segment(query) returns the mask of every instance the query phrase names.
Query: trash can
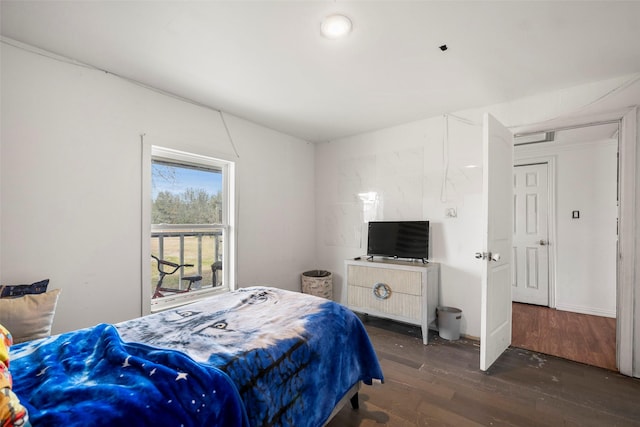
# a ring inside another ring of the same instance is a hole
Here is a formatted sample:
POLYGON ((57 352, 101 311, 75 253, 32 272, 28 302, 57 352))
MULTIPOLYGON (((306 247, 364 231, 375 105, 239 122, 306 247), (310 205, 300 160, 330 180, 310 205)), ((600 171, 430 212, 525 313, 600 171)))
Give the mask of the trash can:
POLYGON ((462 312, 460 309, 449 307, 437 307, 436 313, 439 335, 441 338, 449 340, 458 340, 460 337, 460 323, 462 312))
POLYGON ((301 281, 302 292, 305 293, 329 299, 332 299, 332 273, 324 270, 311 270, 303 273, 302 272, 301 281))

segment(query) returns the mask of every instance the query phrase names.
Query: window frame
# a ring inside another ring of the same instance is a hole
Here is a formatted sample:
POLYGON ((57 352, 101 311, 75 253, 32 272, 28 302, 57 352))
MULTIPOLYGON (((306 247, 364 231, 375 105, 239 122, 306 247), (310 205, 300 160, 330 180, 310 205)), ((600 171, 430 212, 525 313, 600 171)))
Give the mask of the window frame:
POLYGON ((142 298, 142 315, 161 311, 204 299, 210 296, 230 291, 236 288, 236 264, 235 201, 235 162, 215 157, 202 155, 160 146, 148 144, 143 144, 142 191, 142 252, 141 256, 142 280, 141 288, 142 298), (222 224, 220 224, 224 234, 222 249, 223 281, 222 285, 214 288, 201 289, 196 291, 166 296, 162 298, 152 299, 151 265, 151 239, 152 227, 151 220, 152 198, 152 164, 153 160, 183 165, 187 165, 222 171, 222 224))

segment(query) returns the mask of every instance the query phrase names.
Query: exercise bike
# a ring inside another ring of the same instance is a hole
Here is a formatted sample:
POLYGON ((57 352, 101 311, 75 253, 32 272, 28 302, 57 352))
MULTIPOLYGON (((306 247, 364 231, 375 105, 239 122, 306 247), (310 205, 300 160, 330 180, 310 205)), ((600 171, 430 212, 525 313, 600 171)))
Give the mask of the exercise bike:
POLYGON ((165 276, 175 274, 181 267, 193 267, 193 264, 179 264, 164 260, 162 260, 152 254, 151 257, 157 261, 157 267, 159 274, 159 278, 152 299, 165 296, 164 292, 170 292, 174 294, 179 293, 185 293, 190 291, 196 287, 198 282, 202 280, 202 275, 185 276, 180 280, 188 282, 188 284, 185 289, 166 288, 162 286, 165 276), (165 267, 171 268, 165 271, 165 267))

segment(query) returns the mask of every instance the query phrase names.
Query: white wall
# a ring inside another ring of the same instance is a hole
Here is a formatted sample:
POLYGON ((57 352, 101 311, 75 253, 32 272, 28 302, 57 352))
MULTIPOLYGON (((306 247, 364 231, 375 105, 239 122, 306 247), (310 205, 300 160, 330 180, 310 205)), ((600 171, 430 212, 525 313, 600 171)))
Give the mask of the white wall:
POLYGON ((440 304, 460 308, 463 312, 461 333, 476 337, 480 336, 480 263, 473 258, 474 252, 481 249, 481 168, 469 169, 464 166, 482 164, 481 141, 481 121, 483 112, 490 112, 508 127, 520 129, 567 116, 581 116, 614 110, 640 103, 640 83, 632 75, 537 95, 506 103, 457 112, 447 122, 440 116, 318 145, 316 157, 317 208, 319 213, 317 227, 318 235, 317 250, 319 267, 339 273, 333 284, 339 297, 343 283, 343 260, 366 253, 366 242, 359 232, 365 220, 356 196, 359 191, 380 191, 384 198, 384 210, 378 212, 376 219, 427 219, 433 222, 433 261, 442 263, 441 274, 440 304), (414 164, 409 169, 410 176, 404 176, 402 168, 389 169, 388 159, 410 153, 422 161, 422 171, 418 173, 414 164), (445 218, 444 214, 447 207, 457 208, 457 218, 445 218), (421 174, 420 184, 416 184, 416 175, 421 174))
POLYGON ((238 281, 242 286, 265 285, 300 291, 301 272, 315 268, 315 240, 314 227, 316 222, 314 187, 314 145, 238 119, 233 118, 226 120, 231 129, 235 129, 233 137, 238 140, 238 149, 240 156, 238 174, 239 219, 238 232, 238 246, 240 254, 238 262, 238 281))
POLYGON ((515 159, 535 159, 545 156, 552 156, 555 164, 555 197, 556 235, 550 237, 556 255, 555 270, 551 272, 555 283, 554 301, 557 309, 601 316, 616 317, 616 300, 617 190, 617 140, 575 141, 571 143, 538 144, 515 147, 515 159), (571 218, 574 210, 579 211, 580 218, 571 218))
POLYGON ((466 168, 482 161, 481 128, 448 118, 448 134, 443 133, 446 121, 441 116, 329 143, 318 145, 316 153, 319 266, 334 272, 334 293, 336 299, 343 299, 344 259, 366 254, 366 225, 367 220, 407 220, 426 219, 430 221, 432 261, 441 262, 441 277, 440 300, 442 304, 459 307, 464 313, 460 330, 472 333, 474 326, 466 326, 470 319, 480 319, 480 302, 479 284, 480 264, 474 259, 474 252, 481 249, 480 217, 482 189, 482 168, 466 168), (363 192, 377 192, 380 206, 370 215, 357 194, 363 192), (446 208, 457 208, 457 218, 445 218, 446 208))
POLYGON ((301 240, 299 236, 314 228, 313 189, 313 145, 231 116, 225 115, 239 154, 237 159, 217 112, 190 104, 141 87, 105 73, 54 60, 2 44, 2 122, 0 154, 1 262, 0 280, 4 284, 29 282, 50 277, 50 287, 62 289, 53 332, 61 332, 102 322, 116 322, 141 315, 141 265, 148 265, 141 255, 141 133, 151 143, 211 156, 237 160, 238 204, 238 285, 266 283, 288 289, 299 289, 299 273, 316 265, 313 239, 301 240))

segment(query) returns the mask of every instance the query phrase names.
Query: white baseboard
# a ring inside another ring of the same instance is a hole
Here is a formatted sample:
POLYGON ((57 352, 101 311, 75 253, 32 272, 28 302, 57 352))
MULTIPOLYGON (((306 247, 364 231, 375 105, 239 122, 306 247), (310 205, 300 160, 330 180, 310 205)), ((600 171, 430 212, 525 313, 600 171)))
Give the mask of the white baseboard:
POLYGON ((590 307, 579 306, 563 304, 556 304, 556 309, 559 310, 585 314, 605 317, 616 318, 616 312, 609 310, 590 307))

